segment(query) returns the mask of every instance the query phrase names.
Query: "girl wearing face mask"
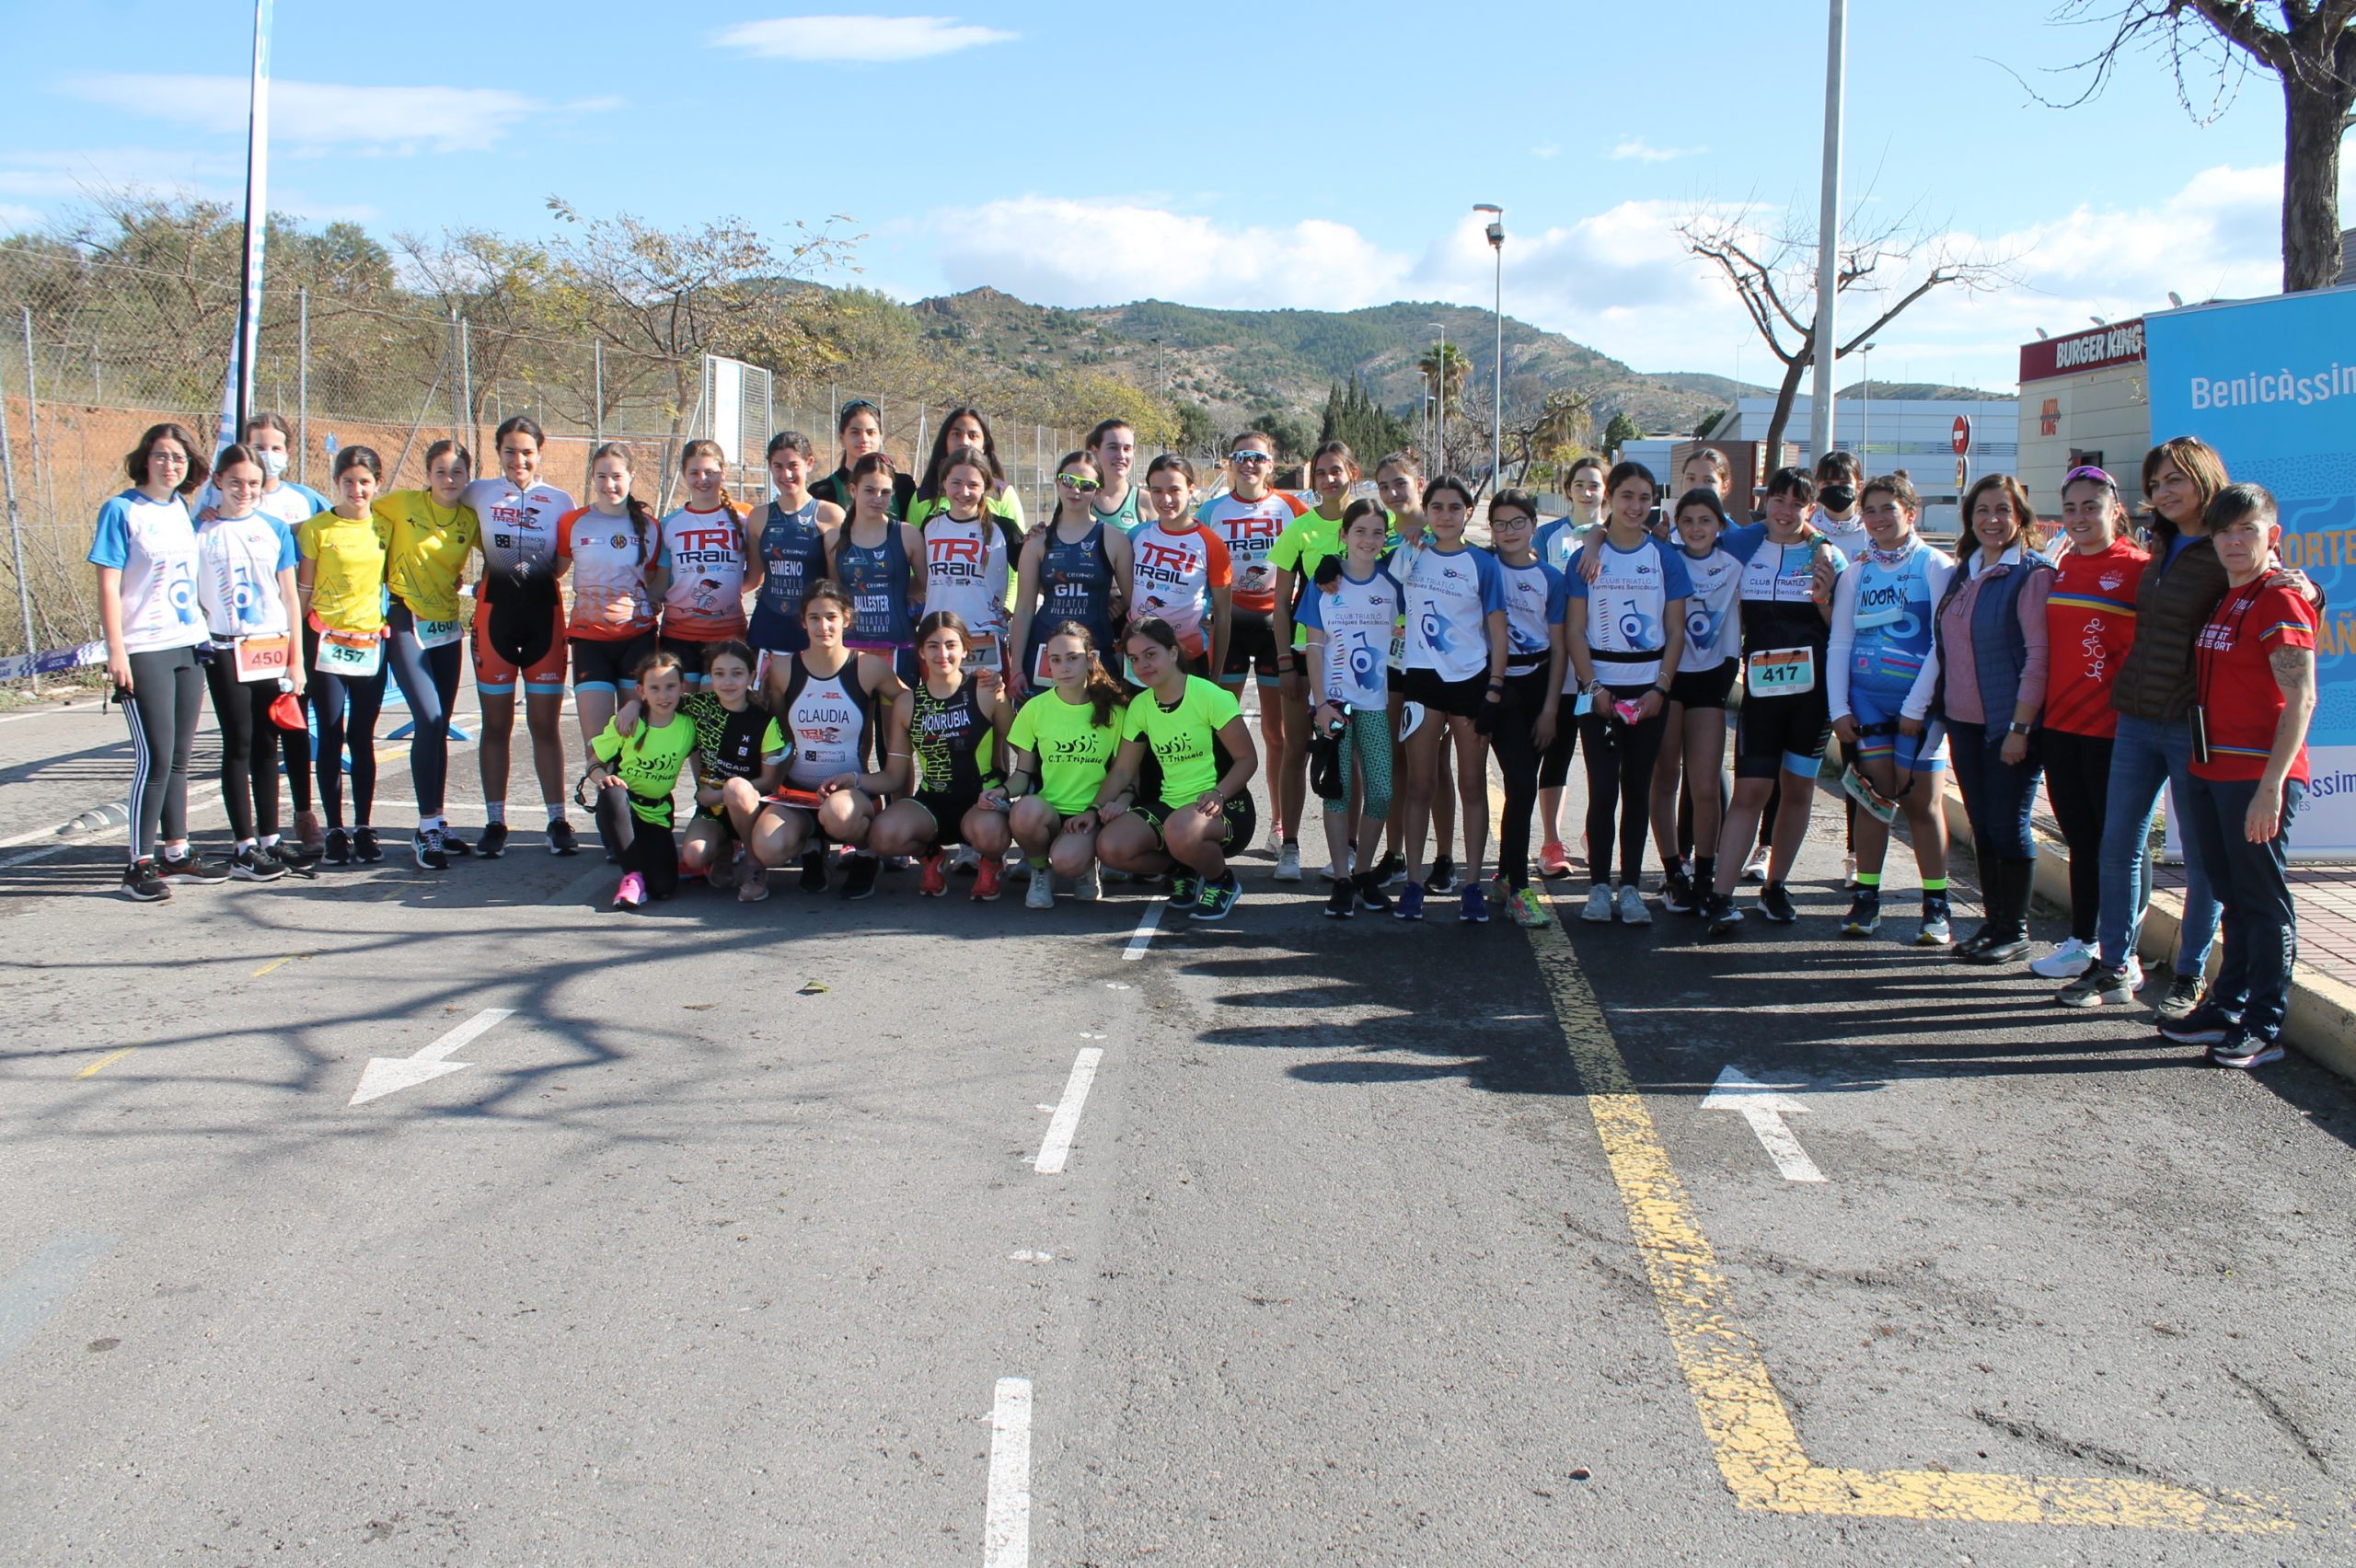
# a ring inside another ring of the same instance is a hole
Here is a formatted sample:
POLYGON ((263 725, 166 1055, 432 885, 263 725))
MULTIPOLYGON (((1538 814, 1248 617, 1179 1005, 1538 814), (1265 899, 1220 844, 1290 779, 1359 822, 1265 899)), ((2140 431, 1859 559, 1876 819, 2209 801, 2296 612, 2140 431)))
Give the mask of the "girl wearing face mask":
MULTIPOLYGON (((861 398, 844 403, 837 412, 838 466, 832 473, 808 485, 808 495, 837 509, 840 514, 848 515, 852 506, 853 471, 861 459, 883 451, 884 435, 880 406, 861 398)), ((893 473, 893 489, 887 505, 890 517, 906 521, 917 490, 914 476, 895 469, 893 473)))
POLYGON ((312 671, 312 708, 318 729, 318 785, 327 817, 323 859, 330 865, 349 864, 353 859, 353 838, 343 821, 343 753, 349 737, 353 823, 370 837, 376 770, 375 731, 385 686, 384 607, 389 527, 373 513, 382 462, 372 448, 352 445, 339 452, 333 467, 339 503, 297 526, 298 585, 306 611, 302 630, 305 664, 312 671))
MULTIPOLYGON (((387 662, 411 719, 410 768, 420 826, 411 847, 421 869, 446 870, 451 842, 444 829, 450 723, 461 675, 461 583, 467 560, 480 539, 479 519, 462 498, 469 487, 473 465, 467 448, 445 438, 426 450, 427 488, 378 495, 371 513, 387 532, 387 662)), ((508 830, 502 816, 488 824, 475 849, 487 859, 502 855, 508 830)), ((364 824, 353 832, 352 858, 363 864, 382 859, 375 833, 364 824)))
MULTIPOLYGON (((797 431, 774 433, 766 450, 774 497, 766 508, 758 533, 759 580, 746 636, 759 656, 756 677, 764 677, 772 657, 802 651, 807 645, 802 613, 803 596, 811 584, 826 577, 836 537, 850 506, 818 497, 804 486, 815 460, 814 444, 797 431)), ((837 488, 848 498, 849 485, 837 488)))
POLYGON ((223 451, 213 471, 221 497, 219 514, 197 530, 198 593, 214 652, 205 670, 223 748, 221 784, 237 847, 228 867, 232 880, 270 882, 284 875, 289 864, 273 852, 280 840, 278 805, 282 730, 271 711, 282 692, 301 693, 306 683, 294 634, 302 620, 297 576, 299 552, 291 528, 258 510, 265 473, 257 455, 240 444, 223 451))

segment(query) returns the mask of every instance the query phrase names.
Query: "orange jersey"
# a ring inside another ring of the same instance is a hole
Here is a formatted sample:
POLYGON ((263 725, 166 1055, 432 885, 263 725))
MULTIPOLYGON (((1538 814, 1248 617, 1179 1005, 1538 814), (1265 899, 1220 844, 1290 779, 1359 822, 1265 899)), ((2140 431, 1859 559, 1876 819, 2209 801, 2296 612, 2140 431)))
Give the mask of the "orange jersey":
POLYGON ((747 566, 747 535, 740 514, 725 502, 709 513, 682 507, 663 519, 663 546, 672 576, 662 611, 662 634, 675 640, 706 642, 744 635, 747 623, 743 600, 747 566))
POLYGON ((1200 655, 1207 651, 1206 619, 1213 589, 1231 586, 1233 574, 1230 554, 1218 531, 1198 522, 1172 534, 1158 523, 1140 530, 1132 540, 1134 562, 1130 610, 1132 617, 1155 616, 1170 623, 1188 654, 1200 655))
POLYGON ((659 524, 643 539, 630 516, 608 516, 589 507, 565 513, 558 525, 557 556, 571 561, 573 599, 569 631, 572 636, 595 640, 626 640, 654 628, 656 616, 648 581, 664 561, 659 524))

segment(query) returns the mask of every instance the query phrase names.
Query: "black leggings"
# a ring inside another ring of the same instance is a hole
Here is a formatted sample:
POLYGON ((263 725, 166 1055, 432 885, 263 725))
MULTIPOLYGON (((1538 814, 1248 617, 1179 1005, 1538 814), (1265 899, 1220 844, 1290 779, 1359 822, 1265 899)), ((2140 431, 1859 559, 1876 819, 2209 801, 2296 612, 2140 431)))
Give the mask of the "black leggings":
POLYGON ((192 647, 129 653, 133 690, 121 703, 131 732, 133 767, 127 804, 131 861, 156 857, 159 842, 174 842, 187 837, 187 778, 203 701, 203 681, 192 647))
POLYGON ((421 818, 440 816, 444 812, 448 763, 447 744, 451 710, 456 698, 465 647, 462 640, 429 649, 418 643, 413 612, 397 600, 389 612, 387 658, 392 676, 411 713, 410 768, 418 813, 421 818))
POLYGON ((1580 723, 1586 746, 1588 800, 1586 825, 1591 881, 1598 883, 1609 882, 1616 824, 1622 883, 1639 884, 1648 835, 1651 781, 1667 727, 1667 708, 1638 723, 1628 724, 1611 707, 1617 700, 1637 700, 1651 686, 1608 687, 1580 723))
POLYGON ((375 734, 387 679, 381 663, 376 674, 365 677, 340 676, 317 671, 318 632, 305 628, 306 663, 312 671, 307 690, 318 730, 316 767, 319 798, 329 828, 342 827, 343 749, 349 735, 354 824, 363 827, 371 824, 376 774, 375 734))
POLYGON ((222 739, 221 787, 234 837, 241 843, 279 833, 279 776, 284 732, 270 719, 269 709, 281 691, 275 677, 242 683, 236 677, 233 651, 224 647, 205 664, 205 675, 222 739))
POLYGON ((644 879, 651 898, 670 898, 678 886, 677 848, 668 824, 641 821, 629 803, 629 790, 619 786, 600 786, 595 817, 603 846, 612 853, 625 873, 637 872, 644 879))
POLYGON ((1540 759, 1538 784, 1542 789, 1561 789, 1566 786, 1569 769, 1575 755, 1582 724, 1572 717, 1572 709, 1576 700, 1576 694, 1564 694, 1559 710, 1557 733, 1540 759))
POLYGON ((2046 761, 2045 780, 2049 797, 2069 852, 2072 936, 2091 945, 2097 940, 2101 884, 2100 861, 2114 737, 2084 735, 2048 730, 2040 731, 2040 748, 2046 761))
POLYGON ((1489 742, 1503 779, 1503 813, 1499 826, 1497 868, 1509 891, 1518 893, 1528 884, 1530 838, 1541 777, 1542 758, 1531 732, 1546 700, 1552 670, 1543 668, 1507 677, 1503 713, 1497 720, 1489 742))

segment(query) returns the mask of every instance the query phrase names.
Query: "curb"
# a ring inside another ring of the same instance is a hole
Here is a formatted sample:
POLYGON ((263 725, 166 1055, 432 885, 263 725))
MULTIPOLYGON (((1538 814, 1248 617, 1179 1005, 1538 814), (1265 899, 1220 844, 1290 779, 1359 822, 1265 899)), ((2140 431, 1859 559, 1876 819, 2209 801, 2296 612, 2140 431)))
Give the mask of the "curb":
MULTIPOLYGON (((2301 961, 2294 963, 2283 1039, 2292 1048, 2343 1078, 2356 1082, 2356 988, 2301 961)), ((2138 949, 2147 963, 2162 968, 2171 965, 2182 919, 2181 895, 2172 891, 2154 890, 2141 928, 2138 949)), ((2067 848, 2057 837, 2039 829, 2034 883, 2035 894, 2061 911, 2070 910, 2067 848)), ((1950 790, 1942 797, 1952 843, 1964 846, 1974 843, 1960 797, 1950 790)), ((2213 974, 2219 958, 2212 951, 2209 970, 2213 974)))

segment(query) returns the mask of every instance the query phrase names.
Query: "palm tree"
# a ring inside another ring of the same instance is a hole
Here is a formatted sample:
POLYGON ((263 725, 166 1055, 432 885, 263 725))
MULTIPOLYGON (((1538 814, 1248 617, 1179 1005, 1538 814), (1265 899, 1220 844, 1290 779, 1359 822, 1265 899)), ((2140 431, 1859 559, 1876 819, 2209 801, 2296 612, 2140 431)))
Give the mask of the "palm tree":
POLYGON ((1458 343, 1449 342, 1426 350, 1417 363, 1417 369, 1428 377, 1443 377, 1444 389, 1451 405, 1461 404, 1464 387, 1470 373, 1470 363, 1458 343))

